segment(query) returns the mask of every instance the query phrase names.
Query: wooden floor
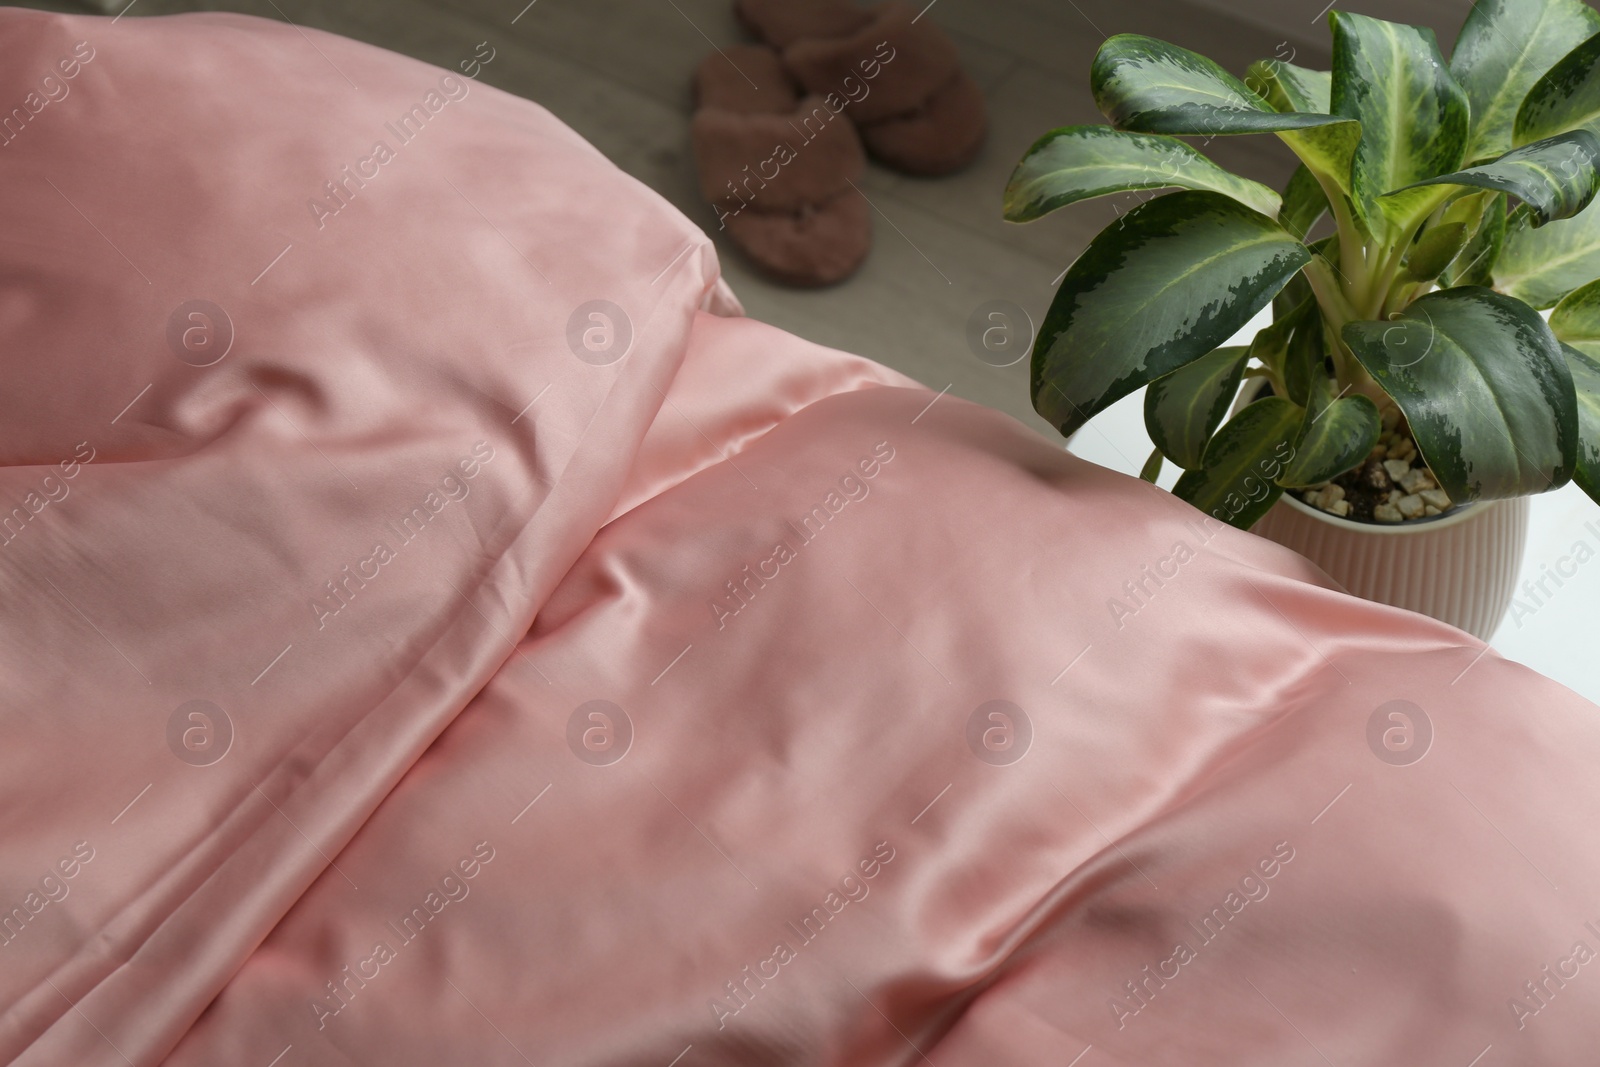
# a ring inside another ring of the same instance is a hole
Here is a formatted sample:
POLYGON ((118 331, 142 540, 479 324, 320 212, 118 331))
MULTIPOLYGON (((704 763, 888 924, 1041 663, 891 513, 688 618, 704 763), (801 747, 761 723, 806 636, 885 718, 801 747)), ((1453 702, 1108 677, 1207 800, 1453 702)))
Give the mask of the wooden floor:
MULTIPOLYGON (((1025 363, 995 368, 975 357, 966 340, 966 323, 979 306, 994 299, 1012 300, 1041 322, 1058 278, 1094 233, 1115 217, 1111 199, 1078 206, 1024 227, 1001 220, 1001 192, 1017 159, 1038 136, 1054 126, 1101 121, 1088 91, 1088 62, 1107 34, 1135 31, 1174 40, 1211 56, 1239 74, 1254 59, 1291 53, 1267 32, 1176 0, 936 0, 926 15, 955 38, 968 68, 987 94, 992 131, 980 160, 960 176, 933 180, 906 178, 875 167, 861 186, 876 210, 874 251, 859 275, 825 291, 800 292, 769 284, 753 274, 732 246, 722 242, 725 272, 751 315, 818 342, 870 356, 938 388, 1002 409, 1052 433, 1030 410, 1025 363)), ((195 10, 231 10, 291 21, 366 41, 453 69, 484 40, 498 53, 480 80, 542 104, 711 232, 716 214, 697 199, 688 141, 690 71, 713 48, 743 39, 726 0, 403 0, 137 0, 126 18, 195 10)), ((1291 169, 1291 156, 1272 136, 1217 138, 1205 150, 1224 165, 1280 187, 1291 169)), ((25 6, 82 11, 68 0, 24 0, 25 6)), ((1326 58, 1299 45, 1298 61, 1326 68, 1326 58)))

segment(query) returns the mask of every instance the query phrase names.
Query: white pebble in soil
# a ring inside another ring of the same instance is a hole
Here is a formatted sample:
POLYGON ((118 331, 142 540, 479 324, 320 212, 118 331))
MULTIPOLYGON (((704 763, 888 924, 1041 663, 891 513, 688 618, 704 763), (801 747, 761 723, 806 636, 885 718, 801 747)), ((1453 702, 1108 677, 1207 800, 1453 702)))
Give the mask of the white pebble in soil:
POLYGON ((1427 470, 1420 468, 1413 468, 1405 473, 1400 479, 1400 483, 1403 489, 1409 494, 1419 493, 1426 489, 1434 489, 1436 482, 1427 470))

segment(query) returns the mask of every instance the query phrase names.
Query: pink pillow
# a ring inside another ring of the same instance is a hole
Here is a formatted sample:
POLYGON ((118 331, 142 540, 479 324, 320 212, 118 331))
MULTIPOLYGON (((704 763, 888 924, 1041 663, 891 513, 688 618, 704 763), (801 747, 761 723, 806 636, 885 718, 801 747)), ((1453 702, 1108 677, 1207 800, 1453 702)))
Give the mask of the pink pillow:
POLYGON ((112 20, 0 8, 0 380, 0 632, 7 729, 0 755, 0 902, 44 901, 13 924, 0 973, 0 1062, 38 1041, 60 1062, 80 1062, 70 1001, 95 1019, 143 1020, 118 1038, 141 1063, 165 1050, 509 652, 546 595, 618 503, 635 454, 679 367, 700 307, 736 311, 705 235, 541 108, 456 73, 286 23, 222 14, 112 20), (39 895, 39 877, 76 863, 63 903, 39 895))

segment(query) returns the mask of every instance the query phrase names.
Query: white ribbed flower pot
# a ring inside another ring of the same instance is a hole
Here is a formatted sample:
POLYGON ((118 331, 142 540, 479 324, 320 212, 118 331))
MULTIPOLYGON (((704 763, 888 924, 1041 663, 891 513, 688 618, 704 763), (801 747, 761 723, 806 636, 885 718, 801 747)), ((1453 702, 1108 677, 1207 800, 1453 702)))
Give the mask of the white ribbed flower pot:
MULTIPOLYGON (((1426 614, 1487 641, 1502 620, 1511 603, 1527 539, 1530 509, 1527 497, 1460 505, 1441 515, 1391 525, 1355 521, 1320 511, 1287 492, 1250 530, 1309 558, 1354 596, 1426 614)), ((1253 397, 1254 390, 1245 390, 1236 406, 1253 397)))
POLYGON ((1526 498, 1475 503, 1456 507, 1443 515, 1391 525, 1363 523, 1326 513, 1286 494, 1250 531, 1296 551, 1318 565, 1349 592, 1366 599, 1416 611, 1455 626, 1486 641, 1498 627, 1512 600, 1528 533, 1529 504, 1526 498))

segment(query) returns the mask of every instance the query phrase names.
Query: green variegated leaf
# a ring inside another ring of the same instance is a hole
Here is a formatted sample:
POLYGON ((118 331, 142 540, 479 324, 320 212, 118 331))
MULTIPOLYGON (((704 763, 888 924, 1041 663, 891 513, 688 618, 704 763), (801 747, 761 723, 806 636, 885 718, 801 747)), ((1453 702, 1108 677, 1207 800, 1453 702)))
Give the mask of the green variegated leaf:
POLYGON ((1578 418, 1572 377, 1557 340, 1537 313, 1516 299, 1479 287, 1461 287, 1425 295, 1389 322, 1358 321, 1345 325, 1342 337, 1364 367, 1402 409, 1418 449, 1444 489, 1456 501, 1529 495, 1557 488, 1572 478, 1578 439, 1578 418))
POLYGON ((1498 156, 1513 147, 1513 124, 1518 108, 1537 80, 1577 43, 1600 31, 1600 16, 1580 0, 1475 0, 1459 35, 1450 61, 1451 71, 1468 96, 1471 114, 1471 131, 1464 160, 1473 161, 1498 156))
POLYGON ((1320 323, 1320 310, 1313 294, 1308 294, 1293 308, 1277 316, 1273 322, 1257 332, 1248 350, 1250 357, 1274 374, 1274 381, 1283 379, 1289 400, 1303 406, 1307 401, 1309 375, 1301 373, 1302 368, 1291 364, 1303 354, 1303 337, 1301 350, 1296 350, 1295 334, 1309 329, 1311 323, 1320 323))
MULTIPOLYGON (((1281 112, 1327 114, 1330 106, 1331 73, 1307 69, 1277 60, 1264 60, 1251 65, 1246 84, 1258 89, 1272 107, 1281 112)), ((1344 121, 1302 130, 1279 131, 1279 135, 1309 169, 1333 182, 1347 197, 1351 190, 1351 163, 1361 135, 1359 123, 1344 121)))
POLYGON ((1301 316, 1295 319, 1285 356, 1283 376, 1288 398, 1303 406, 1308 403, 1314 382, 1327 378, 1325 329, 1320 307, 1312 299, 1301 316))
POLYGON ((1305 309, 1302 305, 1293 310, 1290 315, 1279 318, 1257 332, 1247 350, 1251 358, 1276 372, 1281 370, 1290 331, 1299 314, 1305 309))
POLYGON ((1514 141, 1519 144, 1535 141, 1563 132, 1578 129, 1600 130, 1600 33, 1580 44, 1560 60, 1532 86, 1517 113, 1514 126, 1514 141))
POLYGON ((1357 205, 1375 226, 1381 218, 1398 232, 1408 233, 1449 194, 1425 187, 1380 200, 1383 195, 1457 169, 1462 161, 1469 120, 1467 98, 1444 64, 1432 31, 1343 12, 1333 12, 1334 48, 1331 112, 1360 122, 1361 138, 1353 158, 1352 185, 1357 205))
POLYGON ((1427 227, 1405 256, 1405 270, 1412 279, 1425 281, 1435 279, 1460 253, 1471 236, 1465 222, 1443 222, 1438 225, 1427 227))
POLYGON ((1566 295, 1551 312, 1549 322, 1552 331, 1559 340, 1590 357, 1600 359, 1600 281, 1593 281, 1566 295))
POLYGON ((1440 285, 1445 288, 1462 285, 1487 286, 1492 284, 1493 271, 1504 243, 1506 233, 1507 213, 1506 197, 1499 193, 1475 194, 1487 198, 1487 206, 1482 211, 1471 238, 1452 264, 1441 276, 1440 285))
POLYGON ((1567 295, 1551 313, 1549 322, 1554 334, 1562 343, 1563 352, 1573 377, 1579 410, 1579 447, 1577 468, 1574 478, 1588 495, 1600 504, 1600 280, 1588 284, 1567 295))
POLYGON ((1242 347, 1226 347, 1218 349, 1151 383, 1145 393, 1144 408, 1146 427, 1152 441, 1162 454, 1181 467, 1191 469, 1201 466, 1206 445, 1220 424, 1238 390, 1249 351, 1242 347))
POLYGON ((1331 181, 1347 199, 1352 193, 1353 158, 1361 141, 1361 128, 1358 122, 1343 121, 1325 126, 1296 131, 1282 131, 1277 134, 1307 167, 1331 181))
POLYGON ((1275 59, 1268 59, 1251 64, 1245 82, 1279 112, 1291 111, 1318 114, 1330 114, 1331 84, 1331 73, 1313 70, 1275 59))
POLYGON ((1118 399, 1212 351, 1248 322, 1310 257, 1310 251, 1273 220, 1223 195, 1207 191, 1183 191, 1152 199, 1100 233, 1067 272, 1035 342, 1031 370, 1032 397, 1036 411, 1067 435, 1118 399))
POLYGON ((1139 477, 1143 480, 1152 484, 1156 483, 1162 470, 1164 457, 1160 449, 1154 448, 1140 471, 1139 477))
POLYGON ((1500 194, 1490 190, 1481 190, 1477 192, 1468 191, 1450 201, 1440 216, 1440 221, 1464 223, 1470 229, 1474 228, 1482 216, 1490 201, 1500 194))
POLYGON ((1579 413, 1579 446, 1574 480, 1595 502, 1600 503, 1600 361, 1570 346, 1563 345, 1563 352, 1574 381, 1579 413))
POLYGON ((1308 232, 1329 209, 1328 198, 1314 176, 1303 163, 1293 173, 1285 189, 1278 217, 1280 223, 1298 238, 1303 240, 1308 232))
MULTIPOLYGON (((1275 318, 1284 317, 1302 304, 1305 300, 1315 298, 1312 289, 1302 272, 1291 277, 1284 287, 1273 299, 1273 314, 1275 318)), ((1324 242, 1320 241, 1308 246, 1314 254, 1324 242)))
POLYGON ((1279 195, 1267 186, 1237 176, 1221 168, 1187 144, 1170 137, 1118 131, 1106 126, 1076 126, 1055 130, 1038 141, 1018 165, 1005 192, 1005 217, 1012 222, 1029 222, 1070 203, 1123 191, 1175 187, 1212 190, 1232 197, 1265 214, 1276 214, 1281 205, 1279 195))
MULTIPOLYGON (((1305 275, 1301 273, 1293 276, 1273 300, 1273 313, 1275 318, 1282 319, 1297 309, 1308 299, 1314 299, 1314 293, 1305 275)), ((1310 243, 1306 245, 1313 258, 1323 260, 1331 270, 1337 273, 1339 264, 1339 242, 1336 234, 1310 243)))
POLYGON ((1504 242, 1493 271, 1495 287, 1539 309, 1549 308, 1571 291, 1600 276, 1600 204, 1592 204, 1574 217, 1535 228, 1520 209, 1509 216, 1504 242))
POLYGON ((1117 128, 1148 133, 1191 135, 1234 134, 1299 129, 1337 122, 1332 116, 1277 112, 1243 83, 1212 60, 1158 39, 1123 33, 1109 38, 1100 48, 1091 68, 1091 86, 1098 108, 1117 128))
POLYGON ((1575 130, 1516 148, 1489 162, 1417 183, 1409 188, 1431 185, 1473 186, 1501 191, 1516 196, 1529 207, 1535 227, 1556 219, 1570 218, 1587 206, 1600 187, 1600 138, 1587 130, 1575 130))
POLYGON ((1306 411, 1306 424, 1291 460, 1278 483, 1286 488, 1301 488, 1326 482, 1362 462, 1376 443, 1382 428, 1377 407, 1368 397, 1360 394, 1336 396, 1331 379, 1320 375, 1312 386, 1310 404, 1306 411))
POLYGON ((1173 493, 1208 514, 1241 529, 1248 529, 1274 504, 1283 491, 1277 481, 1294 455, 1296 441, 1304 420, 1304 409, 1284 398, 1269 396, 1250 403, 1225 424, 1206 448, 1203 467, 1186 472, 1174 486, 1173 493))

